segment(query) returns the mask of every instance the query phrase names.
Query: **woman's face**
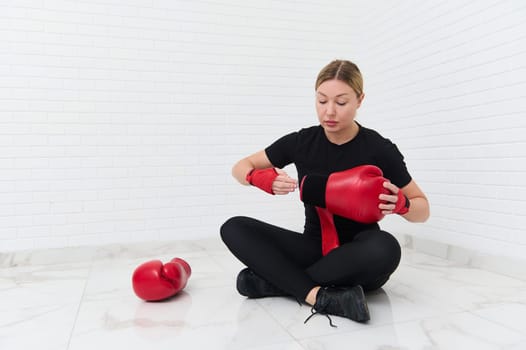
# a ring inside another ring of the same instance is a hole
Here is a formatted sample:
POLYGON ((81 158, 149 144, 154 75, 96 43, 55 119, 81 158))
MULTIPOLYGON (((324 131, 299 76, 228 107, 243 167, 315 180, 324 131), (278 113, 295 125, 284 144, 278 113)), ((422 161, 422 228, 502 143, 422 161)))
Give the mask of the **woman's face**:
POLYGON ((327 134, 331 134, 344 136, 348 132, 352 132, 357 109, 359 108, 363 99, 363 94, 358 98, 355 92, 346 82, 334 79, 323 82, 316 91, 316 109, 319 121, 327 134))

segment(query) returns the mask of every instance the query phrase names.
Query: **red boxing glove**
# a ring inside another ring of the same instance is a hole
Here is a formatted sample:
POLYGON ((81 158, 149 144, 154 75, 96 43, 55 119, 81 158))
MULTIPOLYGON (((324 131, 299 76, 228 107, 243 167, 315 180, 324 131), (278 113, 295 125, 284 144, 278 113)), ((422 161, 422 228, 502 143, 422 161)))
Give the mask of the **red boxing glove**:
POLYGON ((186 275, 186 277, 183 281, 182 279, 182 283, 181 289, 184 289, 186 287, 187 283, 188 280, 191 275, 191 268, 189 264, 184 260, 180 258, 175 258, 170 261, 176 264, 180 264, 183 268, 186 275))
POLYGON ((388 180, 384 178, 381 169, 372 165, 364 165, 339 172, 335 172, 328 176, 310 175, 304 177, 300 187, 300 192, 301 200, 307 204, 311 204, 320 207, 324 207, 333 214, 348 218, 361 223, 372 223, 380 221, 384 216, 379 208, 380 201, 379 194, 391 194, 382 184, 388 180))
POLYGON ((191 269, 188 263, 182 259, 178 258, 174 258, 169 262, 164 264, 159 260, 153 260, 142 264, 136 268, 133 274, 132 279, 133 290, 138 297, 147 301, 157 301, 166 299, 175 295, 185 287, 191 274, 191 269))
POLYGON ((273 168, 267 168, 265 169, 253 169, 247 174, 246 179, 248 183, 261 189, 266 192, 275 195, 272 189, 272 185, 274 181, 278 175, 277 171, 273 168))

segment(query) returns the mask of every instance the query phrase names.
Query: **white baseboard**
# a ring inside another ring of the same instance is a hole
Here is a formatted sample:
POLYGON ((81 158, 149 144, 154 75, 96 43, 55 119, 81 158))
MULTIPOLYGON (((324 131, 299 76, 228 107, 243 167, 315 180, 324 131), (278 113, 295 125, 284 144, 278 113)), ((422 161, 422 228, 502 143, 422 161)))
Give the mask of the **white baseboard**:
MULTIPOLYGON (((0 268, 34 265, 62 264, 97 261, 106 259, 121 258, 140 258, 168 256, 175 254, 180 254, 186 251, 195 251, 196 245, 209 248, 211 246, 219 251, 226 250, 219 237, 214 237, 192 241, 148 242, 128 244, 116 244, 101 246, 73 247, 22 251, 0 253, 0 268)), ((491 255, 449 244, 420 238, 410 235, 395 235, 404 249, 409 249, 426 254, 453 261, 460 265, 487 270, 515 278, 526 280, 526 261, 508 257, 491 255)))
POLYGON ((492 255, 469 249, 441 242, 424 239, 410 235, 396 235, 402 247, 452 261, 456 262, 460 265, 483 269, 526 281, 526 256, 524 260, 503 256, 492 255))

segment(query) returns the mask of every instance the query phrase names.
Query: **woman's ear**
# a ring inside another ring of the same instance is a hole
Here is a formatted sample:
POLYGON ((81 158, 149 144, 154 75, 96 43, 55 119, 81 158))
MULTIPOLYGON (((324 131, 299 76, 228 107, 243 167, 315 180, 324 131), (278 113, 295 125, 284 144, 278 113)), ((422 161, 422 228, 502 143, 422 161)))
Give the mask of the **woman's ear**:
POLYGON ((365 94, 363 93, 359 96, 358 97, 358 106, 360 106, 365 96, 365 94))

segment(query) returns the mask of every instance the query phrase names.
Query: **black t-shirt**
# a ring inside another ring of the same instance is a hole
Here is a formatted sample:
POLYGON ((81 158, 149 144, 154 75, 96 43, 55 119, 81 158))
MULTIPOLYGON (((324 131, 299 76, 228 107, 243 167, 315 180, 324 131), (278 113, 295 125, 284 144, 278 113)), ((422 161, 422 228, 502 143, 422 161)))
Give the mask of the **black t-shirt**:
MULTIPOLYGON (((383 176, 400 188, 406 186, 411 180, 402 155, 395 144, 383 137, 377 132, 359 125, 359 132, 352 140, 341 145, 334 144, 328 140, 322 127, 318 125, 302 129, 284 136, 279 139, 265 149, 266 154, 273 165, 279 169, 294 162, 300 182, 304 175, 315 174, 328 175, 334 172, 346 170, 357 166, 369 164, 378 166, 383 172, 383 176)), ((342 243, 352 240, 355 234, 369 228, 377 228, 379 224, 363 224, 335 215, 334 221, 342 243)), ((310 205, 305 205, 305 234, 320 236, 320 225, 318 216, 314 207, 310 205)))

